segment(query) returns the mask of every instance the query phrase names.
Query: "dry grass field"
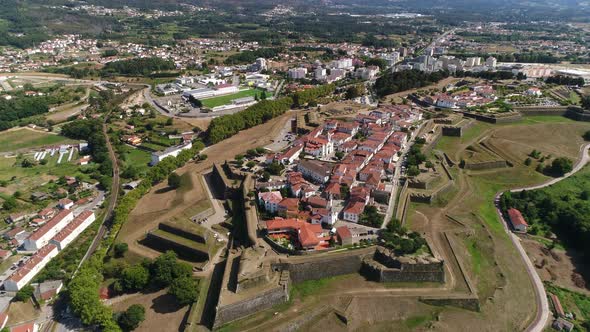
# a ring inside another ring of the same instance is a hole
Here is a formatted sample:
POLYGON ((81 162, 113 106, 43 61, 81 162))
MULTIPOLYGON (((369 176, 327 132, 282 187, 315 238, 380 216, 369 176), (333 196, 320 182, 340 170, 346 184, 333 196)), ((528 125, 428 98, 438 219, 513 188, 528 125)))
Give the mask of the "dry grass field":
POLYGON ((145 320, 133 331, 140 332, 169 331, 182 331, 183 322, 188 314, 189 306, 179 307, 174 297, 166 294, 167 290, 164 289, 153 293, 144 294, 140 293, 131 295, 123 300, 112 305, 113 311, 123 311, 133 304, 140 304, 146 309, 145 320))

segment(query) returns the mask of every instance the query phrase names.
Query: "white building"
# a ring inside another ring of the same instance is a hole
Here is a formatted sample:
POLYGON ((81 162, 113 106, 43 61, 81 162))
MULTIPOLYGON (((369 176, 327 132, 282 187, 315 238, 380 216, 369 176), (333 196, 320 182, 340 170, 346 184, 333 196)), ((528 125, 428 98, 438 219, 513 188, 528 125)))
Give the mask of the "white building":
POLYGON ((278 209, 278 205, 282 200, 283 198, 280 192, 281 191, 273 191, 271 192, 261 192, 258 194, 259 202, 260 205, 264 206, 266 211, 270 213, 276 213, 278 209))
POLYGON ((487 58, 486 61, 485 65, 490 68, 495 68, 497 65, 497 59, 495 57, 491 57, 491 56, 487 58))
POLYGON ((49 221, 38 229, 25 240, 23 245, 24 245, 25 250, 31 251, 38 250, 49 243, 50 239, 54 237, 58 233, 73 220, 73 213, 69 210, 65 209, 61 211, 49 221))
POLYGON ((327 74, 326 69, 322 67, 319 67, 315 69, 315 71, 314 76, 316 80, 323 80, 325 79, 327 74))
POLYGON ((56 245, 59 251, 63 250, 66 246, 70 243, 82 232, 95 221, 95 217, 94 212, 87 210, 81 213, 70 223, 63 229, 53 238, 49 242, 56 245))
POLYGON ((332 171, 332 167, 317 161, 313 160, 308 160, 304 159, 300 160, 297 166, 297 171, 302 173, 303 177, 310 179, 316 183, 326 183, 329 179, 332 171))
POLYGON ((353 62, 351 58, 345 58, 337 60, 336 60, 332 62, 332 66, 333 68, 342 69, 346 69, 353 68, 353 62))
POLYGON ((258 71, 266 70, 267 68, 267 62, 265 58, 257 58, 256 61, 256 65, 258 69, 258 71))
POLYGON ((43 247, 33 255, 9 277, 3 283, 5 290, 15 292, 19 290, 31 281, 38 272, 45 267, 50 260, 58 254, 58 249, 54 244, 50 244, 43 247))
POLYGON ((187 143, 175 146, 170 147, 162 151, 153 152, 151 158, 152 159, 150 164, 153 166, 167 157, 174 157, 178 156, 179 153, 184 150, 191 149, 192 147, 192 142, 187 142, 187 143))
POLYGON ((480 66, 481 62, 481 58, 479 57, 470 57, 466 59, 466 61, 465 66, 468 67, 480 66))
POLYGON ((304 79, 307 73, 307 69, 302 67, 298 68, 290 68, 288 71, 288 76, 293 79, 304 79))

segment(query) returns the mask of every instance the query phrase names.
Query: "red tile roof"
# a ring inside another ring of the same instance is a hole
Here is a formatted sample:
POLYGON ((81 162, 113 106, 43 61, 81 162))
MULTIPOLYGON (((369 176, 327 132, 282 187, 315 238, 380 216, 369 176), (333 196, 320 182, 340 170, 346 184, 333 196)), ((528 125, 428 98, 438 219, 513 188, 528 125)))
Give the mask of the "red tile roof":
POLYGON ((517 225, 521 225, 528 226, 528 225, 524 218, 519 210, 512 208, 508 209, 508 214, 510 218, 510 220, 513 226, 516 227, 517 225))
POLYGON ((71 210, 65 209, 61 211, 44 225, 41 227, 30 236, 29 239, 36 240, 38 240, 50 230, 56 226, 59 222, 70 214, 71 214, 71 210))
POLYGON ((341 226, 336 229, 336 234, 342 239, 352 238, 352 235, 348 227, 346 226, 341 226))
POLYGON ((62 241, 81 225, 84 221, 88 219, 93 213, 92 211, 86 210, 81 213, 75 218, 63 229, 52 239, 60 243, 62 241))
POLYGON ((48 244, 40 249, 33 255, 6 280, 11 280, 16 283, 33 270, 33 268, 43 260, 47 255, 58 248, 52 244, 48 244))
POLYGON ((274 191, 272 192, 263 192, 259 193, 259 197, 262 201, 267 202, 275 203, 279 203, 284 199, 279 191, 274 191))
POLYGON ((11 327, 10 332, 33 332, 35 329, 36 322, 30 322, 29 323, 25 323, 20 325, 11 327))

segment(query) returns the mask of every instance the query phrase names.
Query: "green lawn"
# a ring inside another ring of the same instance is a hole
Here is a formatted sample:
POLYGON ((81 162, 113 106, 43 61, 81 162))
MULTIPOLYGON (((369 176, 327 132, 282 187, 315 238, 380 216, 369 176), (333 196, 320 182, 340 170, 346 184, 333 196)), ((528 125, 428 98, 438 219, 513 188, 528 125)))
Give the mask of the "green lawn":
MULTIPOLYGON (((263 90, 257 89, 245 89, 247 90, 242 90, 234 94, 232 94, 204 99, 200 100, 205 107, 211 108, 223 105, 230 104, 232 100, 236 99, 250 96, 254 96, 257 94, 261 94, 263 90)), ((267 97, 270 97, 272 94, 266 91, 267 97)))
POLYGON ((21 149, 29 149, 39 147, 69 143, 76 143, 77 141, 69 139, 63 136, 24 129, 17 130, 0 133, 0 152, 4 152, 15 151, 21 149))
POLYGON ((126 165, 131 165, 135 166, 139 168, 143 171, 149 167, 148 165, 151 160, 151 154, 147 151, 135 148, 136 149, 126 146, 123 153, 124 159, 126 165))

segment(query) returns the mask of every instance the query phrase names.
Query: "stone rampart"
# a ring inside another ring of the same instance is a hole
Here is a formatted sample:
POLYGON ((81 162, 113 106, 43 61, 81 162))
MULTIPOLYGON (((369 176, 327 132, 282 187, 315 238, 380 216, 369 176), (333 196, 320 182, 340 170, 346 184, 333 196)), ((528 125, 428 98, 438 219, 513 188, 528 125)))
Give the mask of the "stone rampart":
POLYGON ((204 237, 180 226, 179 226, 164 222, 160 223, 159 222, 158 228, 167 232, 178 235, 185 238, 201 243, 206 243, 206 241, 204 237))
POLYGON ((497 160, 497 161, 475 162, 465 162, 463 163, 463 167, 464 169, 475 170, 485 170, 499 168, 504 168, 509 166, 505 160, 497 160))
POLYGON ((183 259, 195 262, 206 262, 209 258, 208 252, 199 250, 195 248, 183 244, 166 238, 158 235, 152 232, 149 232, 144 240, 142 240, 142 244, 149 246, 151 248, 161 251, 173 250, 183 259))
POLYGON ((263 310, 268 309, 274 306, 288 301, 288 287, 279 285, 276 287, 241 301, 218 307, 213 328, 215 329, 225 324, 235 320, 240 319, 263 310))
POLYGON ((363 260, 361 273, 370 279, 379 282, 439 282, 443 283, 445 279, 444 266, 444 261, 431 257, 396 257, 391 250, 378 246, 373 257, 368 257, 363 260))

